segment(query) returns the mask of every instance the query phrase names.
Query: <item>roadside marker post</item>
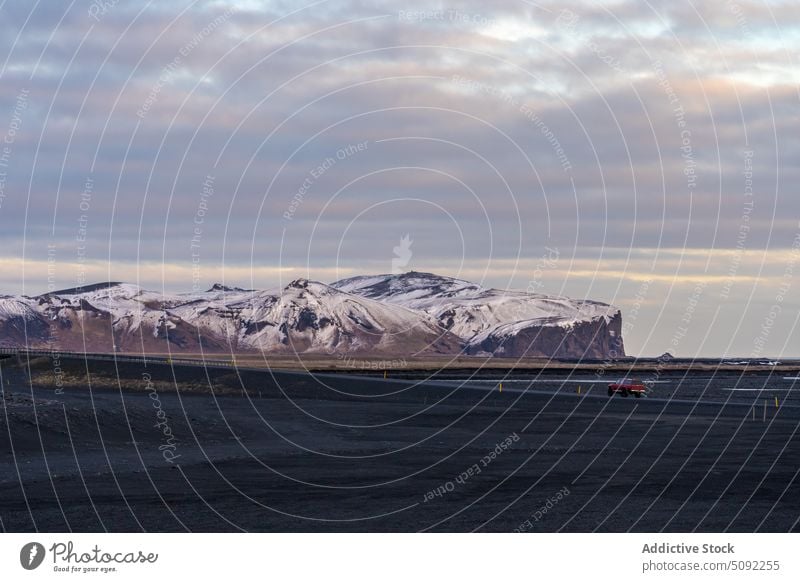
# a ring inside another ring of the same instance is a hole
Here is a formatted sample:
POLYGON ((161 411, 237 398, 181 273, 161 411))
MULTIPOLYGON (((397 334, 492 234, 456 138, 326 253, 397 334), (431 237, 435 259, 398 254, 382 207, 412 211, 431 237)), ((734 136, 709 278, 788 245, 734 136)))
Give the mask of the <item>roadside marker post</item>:
POLYGON ((775 396, 775 405, 776 409, 779 408, 779 401, 777 396, 775 396))
POLYGON ((499 392, 502 392, 502 383, 503 382, 499 383, 499 392))
POLYGON ((768 401, 764 400, 763 415, 763 422, 767 421, 766 420, 767 402, 768 401))

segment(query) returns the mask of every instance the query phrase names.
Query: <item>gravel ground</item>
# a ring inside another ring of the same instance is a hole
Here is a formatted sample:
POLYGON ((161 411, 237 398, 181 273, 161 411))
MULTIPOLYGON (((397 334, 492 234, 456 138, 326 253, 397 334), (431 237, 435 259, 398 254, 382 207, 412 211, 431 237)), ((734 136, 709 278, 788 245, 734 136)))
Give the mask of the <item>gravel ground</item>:
POLYGON ((579 396, 573 374, 507 378, 502 393, 494 382, 424 381, 280 372, 215 370, 151 365, 65 362, 63 392, 39 362, 31 382, 22 370, 6 363, 1 369, 4 394, 0 407, 0 527, 4 531, 517 531, 778 531, 797 531, 800 514, 800 441, 797 434, 800 413, 788 380, 767 374, 710 374, 706 371, 659 378, 648 398, 607 398, 602 384, 583 384, 579 396))

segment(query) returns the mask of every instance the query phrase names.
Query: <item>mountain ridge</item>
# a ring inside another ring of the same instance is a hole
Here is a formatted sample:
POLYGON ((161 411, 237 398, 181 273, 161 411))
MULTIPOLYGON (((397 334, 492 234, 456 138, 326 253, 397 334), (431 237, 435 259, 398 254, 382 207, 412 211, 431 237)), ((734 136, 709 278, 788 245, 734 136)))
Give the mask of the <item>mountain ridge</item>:
POLYGON ((98 351, 245 352, 412 356, 435 354, 458 354, 509 357, 527 356, 604 358, 624 356, 620 310, 600 302, 486 288, 468 281, 413 271, 407 273, 352 277, 327 284, 300 277, 275 290, 252 290, 215 284, 206 291, 170 294, 153 292, 126 282, 103 282, 34 296, 0 296, 0 346, 98 351))

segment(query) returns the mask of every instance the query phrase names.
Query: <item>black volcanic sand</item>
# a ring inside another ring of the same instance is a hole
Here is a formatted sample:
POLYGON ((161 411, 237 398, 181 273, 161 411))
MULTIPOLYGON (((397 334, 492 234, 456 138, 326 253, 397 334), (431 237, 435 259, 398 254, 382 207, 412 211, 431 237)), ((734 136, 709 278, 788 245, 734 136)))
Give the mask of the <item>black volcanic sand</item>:
MULTIPOLYGON (((728 401, 685 397, 658 384, 650 398, 609 398, 596 387, 587 395, 539 384, 508 383, 502 392, 490 384, 463 386, 374 378, 259 371, 205 370, 201 368, 93 362, 62 360, 64 392, 58 394, 49 360, 33 362, 32 383, 24 370, 5 360, 0 367, 4 392, 0 414, 0 524, 2 531, 515 531, 794 531, 800 516, 800 440, 797 433, 800 410, 792 401, 762 408, 772 392, 728 401), (174 438, 171 442, 157 424, 159 406, 174 438), (512 435, 519 436, 507 449, 495 447, 512 435), (164 449, 177 455, 172 464, 163 456, 164 449), (156 391, 147 389, 147 372, 156 391), (467 473, 477 463, 480 473, 467 473)), ((785 389, 784 380, 763 375, 719 375, 702 382, 709 385, 785 389)))

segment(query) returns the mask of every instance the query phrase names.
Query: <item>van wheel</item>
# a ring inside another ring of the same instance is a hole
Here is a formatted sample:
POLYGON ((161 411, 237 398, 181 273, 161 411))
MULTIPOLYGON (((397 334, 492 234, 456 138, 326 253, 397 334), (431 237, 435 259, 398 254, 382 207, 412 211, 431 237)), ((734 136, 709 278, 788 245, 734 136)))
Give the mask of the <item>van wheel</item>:
POLYGON ((636 398, 640 398, 641 396, 641 392, 637 392, 639 391, 635 392, 634 394, 636 398))
POLYGON ((622 396, 626 398, 627 398, 629 394, 627 390, 625 389, 624 388, 621 392, 622 396))

